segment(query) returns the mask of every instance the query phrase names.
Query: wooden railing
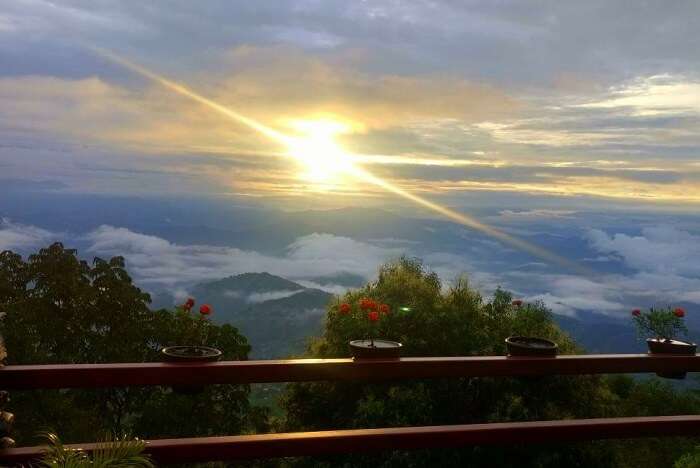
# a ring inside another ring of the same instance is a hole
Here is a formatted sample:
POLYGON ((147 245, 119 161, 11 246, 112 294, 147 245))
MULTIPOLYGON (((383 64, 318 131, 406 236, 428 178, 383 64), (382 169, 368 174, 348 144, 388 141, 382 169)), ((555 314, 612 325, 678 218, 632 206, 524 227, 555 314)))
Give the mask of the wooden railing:
MULTIPOLYGON (((310 359, 258 361, 233 361, 197 364, 142 363, 10 366, 0 368, 0 388, 23 389, 76 388, 163 385, 191 385, 340 380, 358 380, 362 381, 459 377, 564 375, 661 372, 668 373, 700 371, 700 356, 624 355, 570 355, 553 358, 500 356, 405 358, 394 360, 310 359)), ((558 442, 618 438, 683 435, 700 436, 700 415, 548 421, 350 430, 157 440, 148 441, 146 450, 159 463, 208 461, 310 455, 391 449, 411 449, 491 444, 558 442)), ((0 450, 0 465, 26 462, 41 456, 41 446, 0 450)), ((95 445, 82 444, 75 446, 89 450, 95 445)))

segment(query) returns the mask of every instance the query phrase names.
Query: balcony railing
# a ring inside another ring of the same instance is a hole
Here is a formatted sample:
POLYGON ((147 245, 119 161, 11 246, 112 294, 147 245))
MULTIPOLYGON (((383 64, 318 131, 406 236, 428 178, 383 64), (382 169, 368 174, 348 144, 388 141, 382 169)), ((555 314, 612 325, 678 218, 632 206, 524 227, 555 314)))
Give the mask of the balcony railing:
MULTIPOLYGON (((459 377, 568 375, 661 372, 700 372, 700 356, 624 355, 568 355, 553 358, 488 356, 484 357, 435 357, 388 360, 313 359, 256 361, 233 361, 197 364, 141 363, 9 366, 0 369, 0 388, 22 389, 77 388, 164 385, 191 385, 346 380, 365 381, 459 377)), ((650 417, 522 422, 348 430, 155 440, 147 441, 146 451, 159 463, 209 461, 313 455, 391 449, 412 449, 519 443, 563 442, 615 438, 653 437, 681 435, 700 436, 700 415, 650 417)), ((0 464, 25 463, 41 456, 41 446, 0 450, 0 464)), ((90 450, 94 444, 81 444, 72 446, 90 450)))

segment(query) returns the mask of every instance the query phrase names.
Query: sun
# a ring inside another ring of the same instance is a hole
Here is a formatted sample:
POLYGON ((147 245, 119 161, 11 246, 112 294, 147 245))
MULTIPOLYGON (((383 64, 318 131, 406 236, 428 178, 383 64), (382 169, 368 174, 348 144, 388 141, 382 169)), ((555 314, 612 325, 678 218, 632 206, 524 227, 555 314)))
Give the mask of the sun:
POLYGON ((289 137, 287 148, 288 154, 302 164, 304 171, 300 174, 304 179, 318 183, 331 183, 338 182, 340 175, 352 167, 351 157, 335 140, 336 136, 350 131, 350 126, 341 122, 330 120, 295 120, 288 125, 296 131, 298 136, 289 137))

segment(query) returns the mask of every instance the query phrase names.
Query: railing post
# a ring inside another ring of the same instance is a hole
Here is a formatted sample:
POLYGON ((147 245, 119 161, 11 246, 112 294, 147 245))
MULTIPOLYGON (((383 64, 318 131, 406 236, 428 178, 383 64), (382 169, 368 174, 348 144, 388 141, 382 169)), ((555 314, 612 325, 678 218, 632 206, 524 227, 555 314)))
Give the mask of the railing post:
MULTIPOLYGON (((10 434, 14 420, 14 415, 4 410, 5 406, 9 401, 9 393, 4 390, 0 390, 0 450, 13 447, 15 445, 15 441, 10 436, 10 434)), ((0 368, 4 366, 4 360, 7 356, 3 338, 0 333, 0 368)), ((3 317, 0 314, 0 321, 3 317)))

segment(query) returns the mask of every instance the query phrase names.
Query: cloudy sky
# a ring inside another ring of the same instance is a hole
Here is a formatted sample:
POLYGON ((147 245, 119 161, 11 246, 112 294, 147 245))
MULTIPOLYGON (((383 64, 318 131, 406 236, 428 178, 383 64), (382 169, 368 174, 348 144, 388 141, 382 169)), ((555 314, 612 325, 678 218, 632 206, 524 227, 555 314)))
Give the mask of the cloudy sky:
MULTIPOLYGON (((80 247, 84 255, 125 255, 130 270, 146 288, 185 288, 195 282, 250 271, 268 271, 314 287, 318 279, 350 273, 369 281, 380 263, 403 253, 419 255, 448 281, 464 271, 487 293, 500 283, 526 299, 542 299, 559 314, 587 310, 623 316, 630 307, 679 302, 697 308, 700 300, 700 10, 698 1, 511 1, 297 1, 273 2, 219 1, 15 0, 0 2, 0 186, 0 247, 28 253, 56 239, 80 247), (411 237, 405 230, 429 228, 414 220, 378 237, 344 222, 344 230, 308 217, 307 230, 294 231, 300 222, 282 214, 306 209, 378 206, 411 218, 445 217, 444 206, 470 217, 424 237, 411 237), (241 244, 240 229, 253 221, 264 239, 267 218, 286 221, 273 226, 291 232, 272 252, 261 244, 241 244), (578 275, 557 260, 567 258, 595 274, 578 275), (154 208, 146 201, 160 197, 179 202, 154 208), (474 225, 474 220, 496 226, 504 236, 474 225), (208 205, 196 214, 191 200, 207 200, 208 205), (255 207, 256 212, 230 211, 229 207, 255 207), (548 252, 533 252, 531 245, 543 246, 548 252)), ((328 282, 324 287, 338 293, 344 286, 328 282)))
POLYGON ((311 199, 346 205, 389 198, 381 188, 333 170, 335 160, 290 157, 290 148, 139 75, 107 57, 111 53, 185 85, 210 99, 282 133, 319 145, 330 144, 363 168, 407 190, 457 205, 476 193, 554 197, 562 204, 583 199, 614 203, 645 203, 694 210, 700 201, 700 3, 599 1, 582 2, 400 1, 169 2, 16 0, 0 3, 0 162, 3 178, 22 181, 50 181, 75 192, 139 193, 182 193, 248 197, 292 204, 311 199))

